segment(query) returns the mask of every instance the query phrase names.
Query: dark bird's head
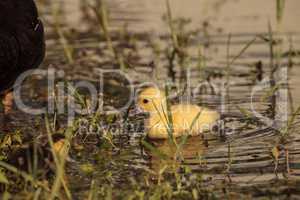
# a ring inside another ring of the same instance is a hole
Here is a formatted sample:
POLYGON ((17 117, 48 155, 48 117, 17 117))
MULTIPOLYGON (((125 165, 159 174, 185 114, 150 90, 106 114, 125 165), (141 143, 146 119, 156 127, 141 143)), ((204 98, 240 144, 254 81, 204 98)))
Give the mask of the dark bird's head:
POLYGON ((6 29, 4 30, 14 31, 18 30, 19 27, 26 27, 35 26, 38 22, 38 12, 35 4, 33 0, 1 0, 0 3, 0 23, 2 27, 0 27, 0 29, 6 29))

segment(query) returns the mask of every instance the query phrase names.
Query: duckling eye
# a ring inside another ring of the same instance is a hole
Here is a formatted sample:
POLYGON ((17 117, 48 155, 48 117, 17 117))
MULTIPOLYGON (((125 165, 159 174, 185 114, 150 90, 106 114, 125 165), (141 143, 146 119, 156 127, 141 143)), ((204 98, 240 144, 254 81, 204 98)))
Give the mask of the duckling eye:
POLYGON ((149 103, 149 100, 147 99, 143 99, 143 103, 145 104, 149 103))

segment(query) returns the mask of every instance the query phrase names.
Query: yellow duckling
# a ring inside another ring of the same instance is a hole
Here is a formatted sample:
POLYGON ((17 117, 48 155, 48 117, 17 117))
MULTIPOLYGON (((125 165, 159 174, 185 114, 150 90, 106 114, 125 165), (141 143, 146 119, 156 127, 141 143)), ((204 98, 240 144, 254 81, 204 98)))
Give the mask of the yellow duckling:
POLYGON ((160 90, 154 87, 150 87, 143 90, 138 96, 137 103, 140 109, 150 114, 150 117, 146 121, 145 125, 148 132, 148 137, 154 139, 165 139, 169 137, 170 133, 172 133, 174 137, 178 137, 187 134, 194 136, 202 134, 203 132, 211 130, 212 127, 220 117, 219 113, 210 109, 197 106, 198 105, 181 104, 170 106, 170 108, 172 123, 170 123, 167 110, 167 100, 165 94, 160 90), (173 124, 172 131, 171 130, 170 125, 173 124))

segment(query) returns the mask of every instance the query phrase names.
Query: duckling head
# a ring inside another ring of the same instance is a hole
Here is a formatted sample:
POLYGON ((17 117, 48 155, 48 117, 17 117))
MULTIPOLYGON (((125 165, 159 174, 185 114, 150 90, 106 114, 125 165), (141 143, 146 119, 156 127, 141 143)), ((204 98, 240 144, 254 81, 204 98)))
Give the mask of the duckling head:
POLYGON ((164 92, 163 92, 157 88, 153 87, 149 87, 141 91, 141 92, 138 96, 137 103, 140 109, 141 109, 145 112, 154 113, 159 112, 162 110, 166 108, 166 98, 164 92))

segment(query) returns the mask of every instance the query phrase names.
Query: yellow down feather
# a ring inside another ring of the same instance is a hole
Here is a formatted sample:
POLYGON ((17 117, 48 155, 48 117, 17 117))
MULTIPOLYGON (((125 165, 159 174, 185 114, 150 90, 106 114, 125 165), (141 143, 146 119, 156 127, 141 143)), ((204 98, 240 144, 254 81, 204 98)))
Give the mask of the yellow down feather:
POLYGON ((165 139, 169 137, 169 135, 172 131, 173 136, 174 137, 178 137, 187 134, 194 136, 202 134, 203 132, 211 130, 212 126, 216 123, 220 116, 218 112, 204 107, 200 107, 196 105, 187 104, 183 104, 173 105, 170 108, 172 120, 172 124, 168 119, 168 116, 166 98, 165 94, 160 90, 156 88, 152 88, 147 88, 140 93, 137 100, 138 105, 144 112, 148 112, 150 116, 146 121, 145 125, 147 130, 148 137, 154 139, 165 139), (173 123, 173 127, 171 132, 170 132, 171 128, 173 123))

